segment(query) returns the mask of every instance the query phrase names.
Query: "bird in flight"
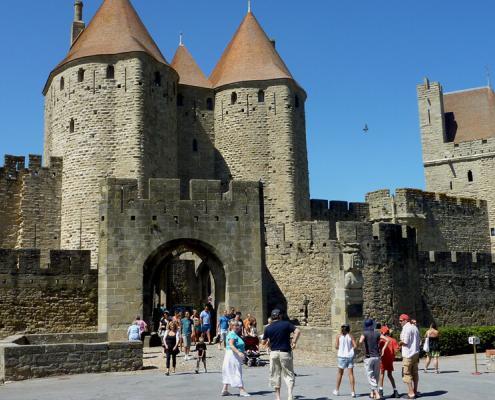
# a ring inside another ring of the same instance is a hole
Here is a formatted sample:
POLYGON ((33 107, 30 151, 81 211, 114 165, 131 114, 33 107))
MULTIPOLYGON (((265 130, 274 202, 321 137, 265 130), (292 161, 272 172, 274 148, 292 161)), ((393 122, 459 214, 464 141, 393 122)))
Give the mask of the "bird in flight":
POLYGON ((368 124, 365 124, 364 129, 363 127, 363 132, 366 133, 369 131, 368 124))

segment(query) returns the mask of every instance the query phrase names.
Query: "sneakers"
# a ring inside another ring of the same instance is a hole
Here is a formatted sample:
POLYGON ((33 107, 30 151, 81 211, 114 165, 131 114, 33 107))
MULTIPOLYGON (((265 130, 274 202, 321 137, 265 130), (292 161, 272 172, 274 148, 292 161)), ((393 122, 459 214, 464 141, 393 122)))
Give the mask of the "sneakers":
POLYGON ((222 391, 221 394, 221 396, 230 396, 231 394, 230 392, 226 391, 222 391))
POLYGON ((242 397, 251 397, 251 396, 248 392, 244 391, 240 392, 239 396, 242 397))
POLYGON ((195 371, 195 374, 199 374, 199 370, 197 368, 195 371))
POLYGON ((334 396, 339 396, 339 391, 335 389, 332 393, 333 393, 334 396))
POLYGON ((379 390, 378 390, 380 398, 383 398, 384 396, 383 388, 379 388, 379 390))
POLYGON ((400 398, 400 396, 397 390, 394 390, 393 397, 394 398, 400 398))
POLYGON ((355 392, 351 392, 351 396, 352 398, 356 398, 356 396, 355 392))

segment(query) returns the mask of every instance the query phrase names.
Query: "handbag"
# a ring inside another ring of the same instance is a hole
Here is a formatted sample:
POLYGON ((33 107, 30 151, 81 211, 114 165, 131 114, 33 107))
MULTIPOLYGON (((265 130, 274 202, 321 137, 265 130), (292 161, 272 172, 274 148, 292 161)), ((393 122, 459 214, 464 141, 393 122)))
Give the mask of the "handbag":
POLYGON ((427 337, 424 342, 423 349, 424 352, 428 353, 430 350, 429 342, 429 338, 427 337))

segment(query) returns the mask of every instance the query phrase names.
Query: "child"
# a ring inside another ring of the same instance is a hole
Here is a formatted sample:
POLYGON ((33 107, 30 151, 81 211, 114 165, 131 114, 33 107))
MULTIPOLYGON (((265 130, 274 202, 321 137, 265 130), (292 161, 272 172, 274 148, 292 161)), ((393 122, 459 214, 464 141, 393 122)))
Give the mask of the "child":
POLYGON ((207 347, 203 337, 202 336, 199 338, 199 342, 196 345, 196 350, 198 354, 197 358, 197 362, 195 372, 197 374, 199 373, 199 369, 200 361, 202 361, 204 366, 204 372, 207 373, 206 360, 206 353, 207 347))
MULTIPOLYGON (((396 340, 390 337, 390 331, 387 326, 383 326, 380 331, 382 335, 386 336, 390 341, 381 358, 380 371, 380 376, 379 393, 382 398, 383 396, 383 388, 385 372, 387 372, 388 377, 393 388, 393 398, 401 398, 397 391, 395 381, 392 372, 394 371, 393 364, 395 357, 395 353, 399 348, 398 344, 396 340)), ((380 343, 380 349, 384 349, 385 341, 381 340, 380 343)))

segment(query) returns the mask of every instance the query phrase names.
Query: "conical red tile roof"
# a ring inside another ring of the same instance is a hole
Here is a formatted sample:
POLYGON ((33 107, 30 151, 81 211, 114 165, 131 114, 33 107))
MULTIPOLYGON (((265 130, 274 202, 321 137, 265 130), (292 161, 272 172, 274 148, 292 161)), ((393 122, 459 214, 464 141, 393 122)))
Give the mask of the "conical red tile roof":
POLYGON ((212 84, 202 71, 187 48, 181 44, 178 48, 172 61, 171 65, 178 73, 180 78, 178 83, 185 85, 208 88, 212 88, 212 84))
POLYGON ((165 59, 132 5, 129 0, 105 0, 86 29, 80 35, 73 44, 66 58, 59 64, 57 68, 71 61, 86 57, 100 55, 110 55, 134 52, 143 52, 148 54, 160 62, 167 64, 165 59))
POLYGON ((286 78, 293 79, 292 75, 270 40, 253 14, 249 12, 244 19, 211 75, 210 80, 216 88, 231 83, 246 81, 266 80, 286 78))

